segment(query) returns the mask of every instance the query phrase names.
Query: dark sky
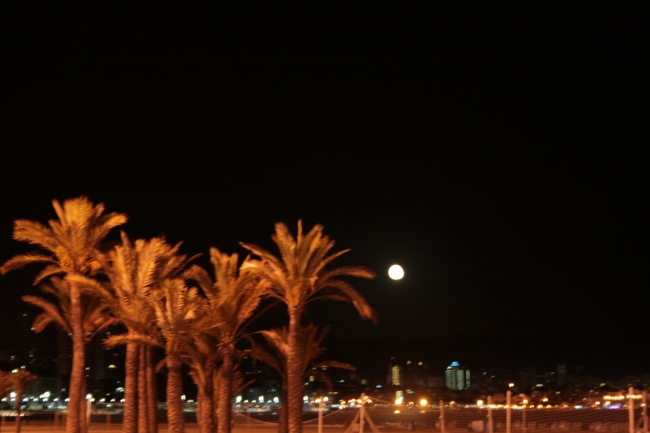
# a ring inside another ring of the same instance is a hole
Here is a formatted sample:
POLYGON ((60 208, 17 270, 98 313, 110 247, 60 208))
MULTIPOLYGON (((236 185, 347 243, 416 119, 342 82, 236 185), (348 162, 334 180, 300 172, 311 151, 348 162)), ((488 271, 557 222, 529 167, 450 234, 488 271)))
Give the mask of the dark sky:
MULTIPOLYGON (((83 195, 131 218, 125 230, 134 238, 165 234, 170 242, 184 241, 184 253, 207 253, 209 246, 242 253, 239 240, 269 246, 274 222, 323 224, 340 248, 353 248, 341 262, 364 265, 378 272, 376 280, 355 284, 381 317, 378 327, 360 320, 349 305, 325 304, 312 308, 310 319, 333 324, 332 340, 407 340, 438 369, 455 360, 478 369, 519 367, 518 362, 551 369, 555 362, 575 362, 589 367, 619 365, 621 372, 647 372, 647 344, 641 344, 648 332, 648 198, 647 9, 624 8, 601 10, 581 5, 500 10, 468 7, 420 9, 395 3, 368 7, 323 5, 295 9, 255 8, 208 10, 177 8, 112 10, 12 9, 4 6, 0 18, 1 53, 0 120, 1 159, 0 258, 2 262, 28 248, 11 240, 12 221, 21 218, 45 221, 54 216, 50 201, 83 195), (385 273, 392 262, 405 266, 406 278, 392 283, 385 273)), ((22 293, 27 293, 35 268, 0 278, 3 346, 11 344, 22 293)), ((370 349, 375 357, 402 349, 397 345, 370 349)))

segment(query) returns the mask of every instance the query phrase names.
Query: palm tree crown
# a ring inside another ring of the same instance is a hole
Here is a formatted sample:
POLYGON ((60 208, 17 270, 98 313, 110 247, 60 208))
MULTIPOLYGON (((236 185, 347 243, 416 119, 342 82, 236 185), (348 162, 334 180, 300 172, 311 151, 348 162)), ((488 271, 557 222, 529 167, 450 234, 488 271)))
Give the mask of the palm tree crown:
MULTIPOLYGON (((67 281, 58 277, 51 277, 49 281, 41 284, 40 288, 43 293, 53 296, 56 302, 52 302, 48 299, 39 296, 25 295, 20 298, 25 302, 38 307, 43 311, 35 318, 32 326, 37 333, 41 332, 49 325, 53 323, 62 331, 71 334, 72 330, 71 320, 70 285, 67 281)), ((84 336, 88 342, 93 336, 110 326, 114 323, 114 319, 102 298, 91 292, 83 292, 81 300, 84 336)))
POLYGON ((4 274, 10 271, 32 263, 44 263, 48 265, 36 276, 35 284, 52 275, 61 274, 73 274, 90 275, 99 269, 99 264, 96 259, 96 252, 100 244, 112 228, 124 224, 127 220, 126 215, 119 213, 104 214, 104 207, 102 203, 95 205, 84 196, 73 199, 65 200, 62 206, 57 200, 53 200, 52 204, 59 219, 49 221, 47 226, 34 221, 20 219, 15 221, 13 239, 37 245, 52 255, 35 252, 18 255, 9 260, 0 267, 0 273, 4 274))
POLYGON ((2 398, 8 394, 12 388, 13 384, 12 378, 11 377, 11 373, 6 372, 0 370, 0 398, 2 398))
POLYGON ((261 279, 267 295, 278 299, 291 308, 302 310, 307 303, 316 300, 324 300, 347 301, 353 304, 363 319, 369 319, 376 323, 378 318, 376 313, 359 293, 347 282, 340 278, 347 277, 374 278, 375 274, 369 269, 358 266, 345 266, 331 269, 327 267, 336 259, 351 250, 347 249, 329 254, 335 242, 323 233, 323 226, 317 224, 304 236, 301 222, 299 220, 297 238, 293 237, 285 223, 276 223, 276 231, 272 238, 276 244, 281 255, 280 259, 254 244, 240 243, 244 247, 261 258, 257 260, 249 260, 242 265, 242 271, 251 272, 261 279))

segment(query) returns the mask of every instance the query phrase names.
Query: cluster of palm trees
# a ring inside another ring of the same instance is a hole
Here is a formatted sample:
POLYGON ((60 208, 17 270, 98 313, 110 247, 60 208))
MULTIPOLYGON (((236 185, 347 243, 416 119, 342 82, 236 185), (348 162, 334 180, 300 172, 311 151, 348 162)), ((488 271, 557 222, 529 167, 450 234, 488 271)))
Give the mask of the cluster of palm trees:
MULTIPOLYGON (((237 254, 228 255, 213 247, 210 251, 212 274, 179 253, 180 244, 171 246, 162 237, 133 241, 122 231, 121 241, 109 249, 104 243, 111 230, 127 222, 126 214, 106 212, 103 204, 93 204, 85 196, 53 203, 58 219, 50 220, 47 225, 27 220, 15 220, 13 239, 36 245, 40 251, 15 256, 0 267, 0 274, 34 263, 45 264, 34 280, 48 297, 24 296, 23 300, 41 308, 42 312, 35 320, 34 327, 38 332, 53 322, 72 338, 73 356, 69 390, 67 433, 86 433, 85 347, 92 337, 109 326, 120 324, 125 332, 105 339, 107 346, 126 345, 124 432, 153 433, 157 432, 155 373, 161 366, 167 369, 168 432, 184 432, 182 399, 182 366, 187 364, 198 389, 197 418, 200 433, 229 433, 231 428, 231 397, 247 385, 237 369, 242 340, 250 342, 249 353, 278 371, 283 381, 280 432, 301 433, 303 376, 322 351, 320 344, 327 330, 303 324, 307 303, 318 300, 351 301, 363 319, 376 320, 376 314, 363 297, 346 281, 345 277, 373 278, 375 274, 364 268, 353 266, 333 267, 332 262, 348 250, 332 252, 334 243, 318 224, 304 234, 300 221, 295 238, 285 224, 277 223, 272 238, 279 249, 279 257, 255 245, 241 243, 252 255, 240 262, 237 254), (274 302, 286 305, 289 321, 285 328, 258 331, 258 339, 251 336, 248 324, 274 302), (156 347, 164 349, 165 359, 156 366, 153 354, 156 347)), ((352 366, 332 361, 327 365, 343 368, 352 366)))
POLYGON ((24 369, 17 369, 10 373, 4 371, 0 371, 0 398, 4 397, 10 392, 15 392, 16 409, 15 424, 15 433, 20 433, 21 421, 21 406, 23 393, 27 387, 33 383, 37 378, 34 374, 24 369))

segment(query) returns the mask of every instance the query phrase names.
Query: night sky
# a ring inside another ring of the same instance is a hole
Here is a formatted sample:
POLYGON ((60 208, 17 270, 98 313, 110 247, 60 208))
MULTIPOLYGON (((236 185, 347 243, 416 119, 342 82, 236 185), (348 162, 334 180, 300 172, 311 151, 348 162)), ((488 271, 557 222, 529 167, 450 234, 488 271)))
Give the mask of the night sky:
MULTIPOLYGON (((340 361, 354 361, 361 368, 382 368, 389 355, 424 357, 434 371, 456 361, 475 370, 512 371, 528 365, 551 370, 560 361, 612 376, 648 372, 648 153, 647 8, 598 10, 586 5, 500 10, 470 7, 420 9, 395 3, 366 6, 311 6, 295 9, 266 7, 210 10, 176 8, 112 10, 12 9, 4 6, 1 13, 0 160, 0 263, 30 248, 11 239, 13 220, 23 218, 45 222, 55 216, 50 201, 84 195, 130 217, 125 229, 132 238, 149 238, 163 233, 172 244, 183 240, 183 253, 205 255, 197 262, 206 265, 209 246, 244 255, 240 240, 273 248, 270 237, 278 220, 294 229, 299 218, 308 228, 320 222, 339 248, 353 249, 338 263, 368 266, 378 274, 375 280, 353 282, 380 315, 379 326, 359 320, 350 304, 321 304, 311 307, 309 320, 332 325, 329 346, 340 361), (389 281, 386 269, 397 262, 407 271, 403 281, 389 281)), ((18 296, 30 292, 36 267, 0 277, 0 350, 16 344, 15 322, 23 307, 18 296)))

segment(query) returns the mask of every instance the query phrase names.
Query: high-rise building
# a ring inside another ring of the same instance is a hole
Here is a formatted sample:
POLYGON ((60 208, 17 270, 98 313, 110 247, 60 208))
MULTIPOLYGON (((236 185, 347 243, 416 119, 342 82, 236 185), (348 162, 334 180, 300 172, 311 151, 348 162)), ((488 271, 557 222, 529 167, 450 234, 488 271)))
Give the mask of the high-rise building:
POLYGON ((567 373, 567 368, 566 364, 558 364, 557 366, 556 385, 562 387, 566 385, 567 373))
POLYGON ((469 389, 470 385, 470 370, 461 367, 458 362, 452 362, 450 366, 448 366, 445 372, 445 386, 450 389, 455 390, 462 390, 469 389))
POLYGON ((394 365, 391 369, 391 385, 401 385, 401 369, 398 365, 394 365))
POLYGON ((388 373, 386 379, 386 385, 404 385, 404 369, 397 364, 394 357, 391 357, 388 366, 388 373))
POLYGON ((428 367, 423 361, 413 362, 409 359, 406 363, 404 370, 404 384, 414 386, 426 386, 429 374, 428 367))
POLYGON ((64 377, 69 376, 71 372, 72 362, 72 346, 71 339, 67 332, 60 330, 57 333, 57 346, 58 350, 57 365, 57 375, 64 377))

